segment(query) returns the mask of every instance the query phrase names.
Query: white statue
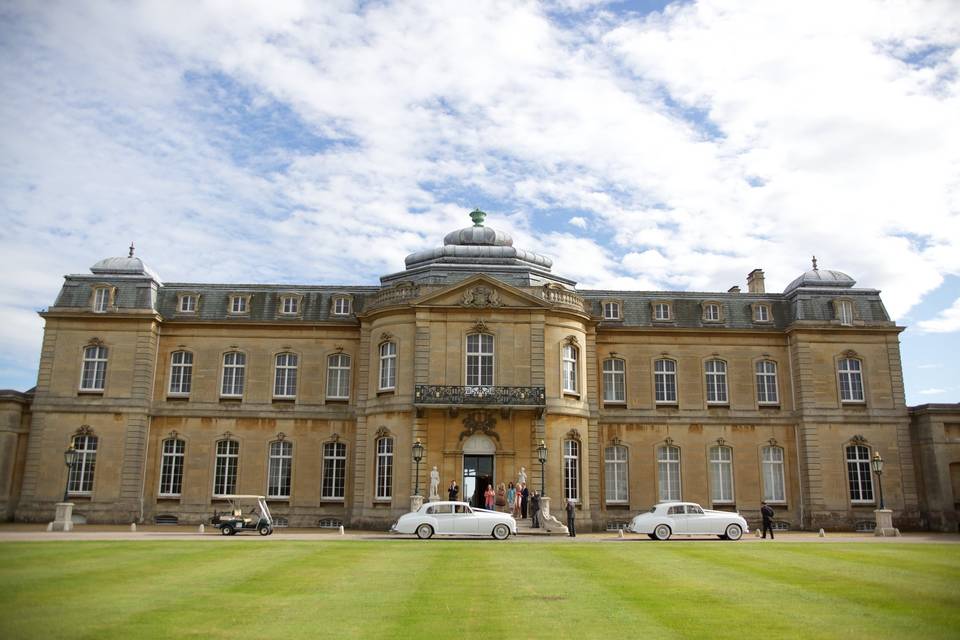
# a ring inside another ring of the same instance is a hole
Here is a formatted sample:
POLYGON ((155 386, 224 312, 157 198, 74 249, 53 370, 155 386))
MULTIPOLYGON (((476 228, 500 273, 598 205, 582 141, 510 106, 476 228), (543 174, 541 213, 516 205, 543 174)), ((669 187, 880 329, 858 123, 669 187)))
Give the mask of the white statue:
POLYGON ((429 496, 432 501, 435 498, 439 498, 438 492, 440 480, 440 475, 438 471, 436 466, 434 466, 430 474, 430 481, 429 496))
POLYGON ((527 475, 525 469, 526 468, 522 466, 520 471, 518 475, 518 484, 524 484, 524 486, 527 482, 527 475))

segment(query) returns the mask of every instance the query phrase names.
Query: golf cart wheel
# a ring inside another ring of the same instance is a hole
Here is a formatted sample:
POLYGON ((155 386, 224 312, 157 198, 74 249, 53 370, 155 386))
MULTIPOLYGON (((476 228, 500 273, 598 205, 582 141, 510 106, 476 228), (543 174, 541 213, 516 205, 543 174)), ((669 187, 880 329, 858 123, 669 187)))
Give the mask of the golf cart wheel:
POLYGON ((416 535, 421 539, 427 539, 431 538, 434 532, 432 527, 428 524, 422 524, 416 528, 416 535))
POLYGON ((742 530, 740 526, 736 524, 731 524, 726 527, 725 533, 725 537, 730 540, 735 541, 739 540, 742 536, 742 530))
POLYGON ((234 528, 230 525, 226 524, 221 526, 220 531, 221 535, 225 536, 229 536, 234 534, 234 528))
POLYGON ((258 530, 259 535, 264 536, 271 535, 272 531, 271 527, 264 525, 265 526, 261 526, 258 530))
POLYGON ((657 540, 664 541, 670 538, 672 533, 671 529, 668 525, 664 524, 659 524, 654 530, 653 535, 657 540))
POLYGON ((508 526, 504 524, 499 524, 494 527, 492 531, 492 535, 495 539, 500 540, 504 540, 508 538, 510 534, 510 531, 508 526))

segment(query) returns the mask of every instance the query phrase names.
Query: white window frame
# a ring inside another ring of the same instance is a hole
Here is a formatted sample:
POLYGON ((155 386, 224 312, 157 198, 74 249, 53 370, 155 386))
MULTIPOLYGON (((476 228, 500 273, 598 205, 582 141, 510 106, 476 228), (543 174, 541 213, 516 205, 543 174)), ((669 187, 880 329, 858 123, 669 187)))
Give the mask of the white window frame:
POLYGON ((185 453, 185 440, 177 438, 167 438, 161 442, 161 459, 160 480, 158 490, 158 497, 179 497, 182 493, 185 453))
POLYGON ((858 404, 865 404, 865 393, 863 381, 863 362, 858 358, 851 357, 849 358, 841 358, 837 362, 838 389, 841 403, 858 404), (852 365, 856 362, 856 366, 852 365))
POLYGON ((727 382, 727 362, 717 358, 704 361, 704 370, 707 405, 729 405, 729 394, 727 382))
POLYGON ((563 476, 564 498, 567 501, 573 500, 576 504, 580 502, 580 442, 574 439, 568 439, 563 441, 563 476))
POLYGON ((754 322, 760 323, 771 322, 771 310, 768 304, 758 303, 753 306, 753 318, 754 322))
POLYGON ((375 501, 392 501, 393 485, 394 459, 394 438, 391 436, 384 436, 376 440, 375 445, 376 456, 375 479, 375 501))
POLYGON ((84 347, 81 371, 80 391, 104 392, 105 388, 109 352, 106 346, 94 344, 84 347))
POLYGON ((222 361, 220 396, 230 398, 242 398, 244 392, 245 382, 245 378, 246 354, 239 351, 231 351, 223 354, 222 361))
POLYGON ((579 394, 579 369, 578 365, 579 355, 579 350, 576 345, 570 344, 563 344, 561 351, 561 359, 562 365, 561 372, 562 392, 566 394, 579 394))
POLYGON ((268 454, 268 467, 267 498, 278 499, 289 499, 291 495, 292 479, 293 444, 290 440, 277 440, 269 443, 268 454))
POLYGON ((733 448, 726 445, 714 445, 709 448, 710 482, 711 500, 713 504, 735 504, 735 499, 733 460, 733 448))
POLYGON ((338 295, 333 297, 332 304, 332 315, 341 316, 349 316, 352 312, 352 301, 351 297, 343 295, 338 295))
POLYGON ((168 395, 173 396, 187 396, 191 393, 192 383, 193 352, 185 350, 179 350, 171 353, 170 364, 170 371, 168 391, 168 395))
POLYGON ((249 313, 250 301, 250 295, 240 295, 234 294, 229 296, 229 302, 228 313, 232 315, 244 315, 249 313))
POLYGON ((854 309, 852 301, 848 300, 836 300, 835 303, 836 316, 841 325, 848 326, 852 326, 854 322, 854 309))
POLYGON ((679 447, 672 445, 659 445, 657 449, 658 479, 658 491, 659 501, 678 501, 682 500, 681 452, 679 447))
POLYGON ((616 301, 608 301, 603 303, 603 316, 604 320, 618 320, 622 319, 621 307, 621 303, 616 301))
POLYGON ((215 445, 215 462, 213 492, 214 497, 236 494, 238 477, 239 441, 227 439, 217 441, 215 445))
POLYGON ((321 482, 321 500, 342 502, 345 498, 346 443, 337 441, 323 443, 323 466, 321 482))
POLYGON ((102 286, 100 287, 95 287, 94 291, 92 309, 95 313, 104 313, 108 311, 110 306, 111 288, 109 287, 102 286))
POLYGON ((606 358, 602 363, 603 385, 603 400, 604 404, 626 404, 625 363, 624 358, 606 358))
POLYGON ((668 302, 653 302, 653 320, 656 322, 667 322, 672 320, 672 305, 668 302))
POLYGON ((677 372, 678 366, 676 361, 668 358, 662 358, 654 361, 654 370, 655 404, 674 405, 678 404, 677 372), (672 391, 672 398, 669 392, 672 391), (665 365, 669 362, 669 367, 665 365))
POLYGON ((465 339, 465 384, 469 387, 491 387, 495 385, 495 342, 493 334, 481 333, 469 333, 465 339), (471 345, 472 340, 477 344, 471 345))
POLYGON ((197 309, 198 296, 194 294, 180 294, 178 302, 178 313, 196 313, 197 309))
POLYGON ((709 322, 716 323, 721 322, 722 318, 721 306, 715 302, 706 302, 703 307, 703 316, 702 318, 704 322, 709 322))
POLYGON ((755 373, 756 395, 758 404, 763 405, 779 405, 779 398, 777 368, 777 364, 774 360, 760 360, 755 363, 755 373))
POLYGON ((274 359, 275 363, 275 370, 273 390, 273 397, 286 399, 295 398, 297 394, 299 358, 298 354, 291 352, 277 353, 274 359))
POLYGON ((763 483, 762 490, 763 500, 775 503, 786 503, 785 462, 785 452, 782 446, 770 445, 761 448, 762 479, 763 483))
POLYGON ((611 445, 605 448, 605 504, 629 504, 629 451, 625 445, 611 445))
POLYGON ((379 391, 391 391, 396 389, 398 346, 396 342, 392 341, 387 341, 379 344, 379 391))
POLYGON ((295 295, 283 295, 280 299, 281 303, 280 313, 283 315, 298 315, 300 312, 300 297, 295 295))
POLYGON ((69 468, 68 489, 68 494, 72 496, 90 496, 93 492, 97 452, 99 443, 99 439, 96 435, 87 434, 73 436, 71 443, 76 455, 73 465, 69 468))
POLYGON ((327 361, 327 375, 326 398, 332 400, 349 400, 350 394, 351 356, 345 353, 336 353, 328 356, 327 361))
POLYGON ((875 504, 875 494, 872 479, 870 448, 862 444, 848 444, 845 449, 848 483, 848 493, 851 504, 875 504))

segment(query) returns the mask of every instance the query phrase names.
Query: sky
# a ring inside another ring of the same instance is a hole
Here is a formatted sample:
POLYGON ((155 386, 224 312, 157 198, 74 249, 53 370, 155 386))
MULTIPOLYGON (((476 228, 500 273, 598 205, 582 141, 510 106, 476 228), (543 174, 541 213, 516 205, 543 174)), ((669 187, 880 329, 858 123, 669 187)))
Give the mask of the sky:
POLYGON ((960 402, 960 1, 775 0, 466 2, 441 0, 389 2, 299 1, 16 2, 0 1, 0 388, 29 389, 35 382, 43 323, 37 312, 53 304, 65 273, 84 273, 101 258, 126 254, 128 243, 167 282, 376 284, 380 275, 401 270, 405 254, 440 245, 445 232, 468 225, 467 212, 477 206, 489 212, 487 224, 512 234, 516 245, 554 258, 554 270, 585 288, 726 291, 754 268, 765 269, 767 291, 780 291, 817 257, 820 267, 848 272, 862 287, 879 289, 890 315, 906 329, 901 336, 907 403, 960 402))

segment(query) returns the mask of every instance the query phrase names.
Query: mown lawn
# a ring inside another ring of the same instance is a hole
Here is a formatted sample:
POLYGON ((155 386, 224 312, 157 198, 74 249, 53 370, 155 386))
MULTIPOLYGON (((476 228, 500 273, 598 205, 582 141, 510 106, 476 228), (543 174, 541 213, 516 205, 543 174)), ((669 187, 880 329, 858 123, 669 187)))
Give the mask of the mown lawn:
POLYGON ((596 637, 785 638, 959 638, 960 632, 960 544, 850 544, 669 542, 529 543, 482 541, 299 541, 226 539, 214 541, 0 543, 0 638, 504 638, 592 638, 596 637))

